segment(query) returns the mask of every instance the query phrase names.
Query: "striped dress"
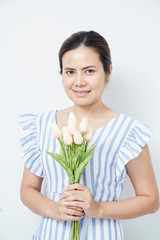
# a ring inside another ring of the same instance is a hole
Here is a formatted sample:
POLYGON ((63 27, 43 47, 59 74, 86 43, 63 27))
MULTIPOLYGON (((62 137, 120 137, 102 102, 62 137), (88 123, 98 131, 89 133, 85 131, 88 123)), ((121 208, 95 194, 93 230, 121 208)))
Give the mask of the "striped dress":
MULTIPOLYGON (((152 133, 146 123, 141 123, 134 119, 121 113, 113 119, 94 131, 92 140, 89 142, 89 146, 93 144, 97 144, 93 152, 93 156, 84 170, 81 179, 80 183, 88 187, 91 191, 94 199, 99 202, 118 201, 120 197, 126 177, 126 170, 125 165, 132 159, 136 158, 142 150, 142 148, 148 141, 152 133)), ((63 168, 52 158, 46 153, 46 150, 55 153, 60 153, 60 146, 58 140, 53 137, 51 133, 51 125, 56 119, 56 111, 50 111, 50 112, 37 115, 29 114, 20 115, 20 124, 24 131, 24 136, 22 136, 20 140, 21 144, 24 149, 24 156, 23 158, 25 166, 34 174, 38 176, 46 179, 47 185, 47 198, 58 202, 62 194, 64 189, 69 183, 68 176, 63 168)), ((123 232, 120 221, 115 219, 103 219, 89 218, 85 215, 80 221, 80 240, 123 240, 123 232)), ((41 223, 32 239, 37 240, 71 240, 72 222, 70 221, 57 221, 54 219, 47 217, 42 217, 41 223)))

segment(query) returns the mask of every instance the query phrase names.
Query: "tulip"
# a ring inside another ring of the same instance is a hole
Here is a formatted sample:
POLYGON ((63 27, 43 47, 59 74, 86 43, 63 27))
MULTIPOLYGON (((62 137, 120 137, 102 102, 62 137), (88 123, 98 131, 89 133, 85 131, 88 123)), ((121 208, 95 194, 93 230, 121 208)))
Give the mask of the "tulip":
POLYGON ((63 127, 62 130, 64 144, 69 145, 71 145, 73 143, 73 139, 70 133, 69 132, 68 127, 63 127))
POLYGON ((65 134, 63 133, 68 133, 69 135, 69 132, 68 127, 62 127, 62 133, 65 134))
POLYGON ((72 136, 77 129, 77 121, 75 115, 72 113, 70 113, 68 121, 68 129, 71 135, 72 133, 72 136))
POLYGON ((63 140, 64 144, 69 145, 71 145, 73 143, 73 139, 71 135, 70 134, 66 132, 66 133, 63 134, 63 140))
POLYGON ((76 122, 70 119, 68 122, 68 129, 71 135, 72 133, 72 136, 77 129, 77 123, 74 123, 76 122))
POLYGON ((81 122, 80 123, 80 131, 84 132, 86 134, 87 133, 89 129, 88 120, 87 118, 82 118, 81 122))
POLYGON ((90 125, 89 130, 87 134, 85 134, 85 138, 88 143, 92 138, 93 134, 93 129, 90 125))
POLYGON ((74 143, 78 145, 82 144, 83 140, 83 138, 79 130, 76 130, 74 133, 74 143))
POLYGON ((56 123, 55 121, 51 126, 52 133, 55 138, 60 138, 62 135, 62 131, 61 130, 56 123))
POLYGON ((77 122, 77 120, 74 113, 71 112, 69 115, 69 120, 68 118, 69 122, 71 120, 75 122, 76 124, 77 122))

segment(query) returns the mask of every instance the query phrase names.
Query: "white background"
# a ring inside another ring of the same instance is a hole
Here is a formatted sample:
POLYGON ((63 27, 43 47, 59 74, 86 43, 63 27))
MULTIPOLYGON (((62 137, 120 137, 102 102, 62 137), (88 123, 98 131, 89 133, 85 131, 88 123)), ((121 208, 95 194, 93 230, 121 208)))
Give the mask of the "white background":
MULTIPOLYGON (((20 201, 19 192, 23 169, 22 157, 23 153, 19 143, 21 132, 18 122, 18 115, 24 113, 40 113, 69 106, 71 102, 66 98, 63 88, 58 63, 58 52, 62 42, 74 32, 82 30, 95 30, 105 37, 109 43, 111 49, 113 65, 113 73, 109 84, 106 89, 103 97, 104 103, 115 110, 129 115, 140 121, 146 121, 153 130, 153 136, 149 144, 157 182, 160 189, 160 167, 159 163, 160 153, 160 111, 159 107, 160 99, 160 82, 159 78, 160 74, 159 58, 160 54, 160 1, 156 0, 108 0, 91 1, 83 0, 79 1, 29 0, 0 0, 0 164, 0 240, 29 240, 37 228, 40 218, 25 207, 20 201)), ((132 220, 123 220, 125 240, 160 240, 160 211, 153 215, 149 215, 132 220)), ((133 196, 133 190, 128 178, 122 198, 133 196)))

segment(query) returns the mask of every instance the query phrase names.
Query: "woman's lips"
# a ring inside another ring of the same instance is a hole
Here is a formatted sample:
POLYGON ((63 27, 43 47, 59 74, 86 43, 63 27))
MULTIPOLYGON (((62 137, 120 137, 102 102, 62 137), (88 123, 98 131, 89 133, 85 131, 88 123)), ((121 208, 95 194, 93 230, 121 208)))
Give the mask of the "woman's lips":
POLYGON ((74 91, 77 96, 82 97, 86 96, 91 92, 89 91, 74 91))

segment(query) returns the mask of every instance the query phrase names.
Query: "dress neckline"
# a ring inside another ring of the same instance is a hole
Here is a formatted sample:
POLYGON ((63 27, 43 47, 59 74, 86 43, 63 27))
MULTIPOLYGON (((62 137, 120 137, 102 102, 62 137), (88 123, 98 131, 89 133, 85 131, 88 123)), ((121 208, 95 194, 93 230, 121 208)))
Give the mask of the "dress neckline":
MULTIPOLYGON (((109 121, 108 121, 96 129, 93 130, 93 133, 97 132, 96 131, 100 130, 105 126, 112 123, 113 122, 122 115, 125 115, 122 113, 118 113, 116 116, 109 121)), ((57 117, 57 111, 59 110, 55 110, 54 119, 54 121, 57 125, 57 120, 56 115, 57 117)))
POLYGON ((108 121, 96 129, 95 128, 93 132, 95 132, 102 129, 103 127, 107 126, 107 125, 112 123, 118 118, 122 115, 124 114, 122 113, 117 114, 114 118, 113 118, 109 121, 108 121))

